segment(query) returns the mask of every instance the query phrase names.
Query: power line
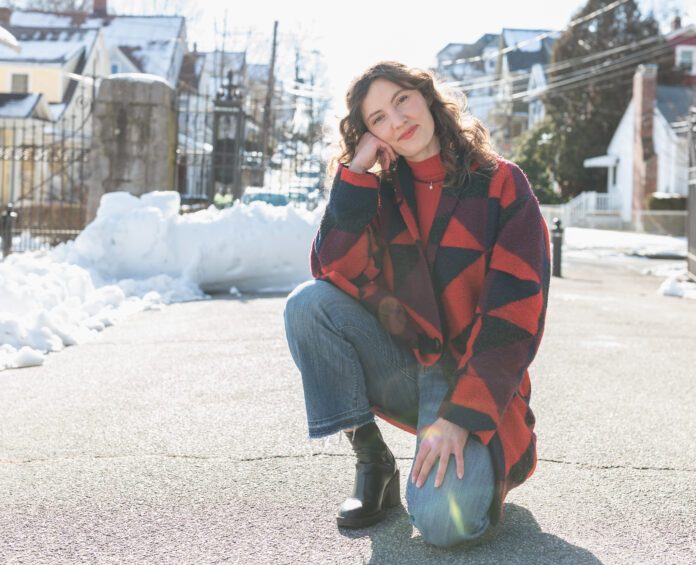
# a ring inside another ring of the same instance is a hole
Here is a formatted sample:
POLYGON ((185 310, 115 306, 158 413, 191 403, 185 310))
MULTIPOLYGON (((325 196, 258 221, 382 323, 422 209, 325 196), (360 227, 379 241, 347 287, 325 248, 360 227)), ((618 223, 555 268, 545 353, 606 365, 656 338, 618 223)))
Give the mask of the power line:
POLYGON ((441 65, 451 65, 455 64, 481 61, 493 58, 499 55, 508 53, 528 44, 542 40, 551 36, 557 33, 561 33, 588 21, 595 18, 597 16, 614 9, 630 0, 616 0, 616 1, 585 16, 576 19, 570 22, 564 30, 548 31, 543 32, 532 38, 521 41, 514 44, 503 49, 492 52, 488 55, 463 58, 447 61, 443 61, 441 65))
MULTIPOLYGON (((617 61, 606 64, 589 67, 578 73, 572 73, 566 78, 552 82, 535 94, 539 95, 551 92, 561 92, 572 89, 601 80, 606 74, 620 72, 633 74, 635 71, 635 65, 645 58, 645 57, 671 55, 672 50, 669 44, 664 45, 647 50, 623 58, 617 61)), ((523 99, 530 96, 530 91, 524 91, 511 95, 513 100, 523 99)))
MULTIPOLYGON (((565 60, 540 66, 542 70, 546 74, 571 67, 571 68, 624 51, 657 42, 663 39, 661 36, 650 36, 639 41, 625 44, 602 51, 565 60)), ((461 81, 448 82, 446 85, 453 88, 460 88, 463 90, 474 90, 489 87, 498 87, 503 84, 508 83, 515 83, 522 82, 529 79, 531 72, 520 73, 509 79, 497 79, 485 81, 476 81, 468 83, 461 81)), ((681 43, 690 38, 684 38, 684 39, 668 44, 673 46, 681 43)))

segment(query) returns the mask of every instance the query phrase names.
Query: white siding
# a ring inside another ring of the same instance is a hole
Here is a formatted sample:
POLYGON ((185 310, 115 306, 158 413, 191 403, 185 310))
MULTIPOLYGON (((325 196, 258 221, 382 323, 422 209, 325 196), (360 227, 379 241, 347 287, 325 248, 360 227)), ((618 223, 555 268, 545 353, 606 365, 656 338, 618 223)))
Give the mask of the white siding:
POLYGON ((688 191, 688 156, 686 138, 682 139, 677 136, 662 114, 656 111, 654 126, 654 136, 655 150, 658 155, 658 175, 657 192, 687 195, 688 191))
MULTIPOLYGON (((612 138, 607 151, 607 155, 616 155, 619 159, 616 169, 615 185, 606 187, 609 193, 619 193, 621 206, 621 217, 623 221, 630 222, 632 218, 633 196, 633 174, 634 122, 633 100, 630 102, 612 138)), ((610 183, 612 174, 608 174, 608 183, 610 183)))

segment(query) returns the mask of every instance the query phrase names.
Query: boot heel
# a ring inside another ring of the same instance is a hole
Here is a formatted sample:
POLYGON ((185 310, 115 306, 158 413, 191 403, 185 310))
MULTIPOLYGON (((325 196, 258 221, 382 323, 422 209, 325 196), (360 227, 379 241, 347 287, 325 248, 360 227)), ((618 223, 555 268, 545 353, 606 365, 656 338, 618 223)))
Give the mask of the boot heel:
POLYGON ((400 476, 398 468, 396 472, 385 488, 383 500, 383 507, 389 508, 397 506, 401 503, 400 486, 400 476))

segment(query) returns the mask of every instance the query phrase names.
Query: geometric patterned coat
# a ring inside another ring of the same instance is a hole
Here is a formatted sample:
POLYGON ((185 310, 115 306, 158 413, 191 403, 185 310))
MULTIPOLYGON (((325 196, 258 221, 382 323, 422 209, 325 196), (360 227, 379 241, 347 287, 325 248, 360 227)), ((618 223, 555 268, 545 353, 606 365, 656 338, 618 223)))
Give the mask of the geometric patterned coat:
MULTIPOLYGON (((506 492, 528 479, 536 466, 536 437, 533 430, 535 420, 529 405, 531 387, 527 368, 537 352, 543 332, 550 275, 549 239, 547 228, 526 177, 518 166, 499 157, 495 171, 476 168, 462 186, 448 187, 446 180, 425 249, 420 241, 413 178, 404 157, 399 157, 393 182, 381 184, 373 174, 358 174, 340 166, 310 256, 313 277, 330 282, 360 301, 374 315, 400 345, 411 349, 423 365, 436 364, 447 347, 456 362, 449 391, 437 415, 468 430, 473 437, 489 448, 495 469, 496 491, 489 515, 493 523, 499 522, 506 492)), ((372 407, 375 412, 395 424, 379 407, 372 407)), ((400 426, 415 434, 415 426, 400 426)))

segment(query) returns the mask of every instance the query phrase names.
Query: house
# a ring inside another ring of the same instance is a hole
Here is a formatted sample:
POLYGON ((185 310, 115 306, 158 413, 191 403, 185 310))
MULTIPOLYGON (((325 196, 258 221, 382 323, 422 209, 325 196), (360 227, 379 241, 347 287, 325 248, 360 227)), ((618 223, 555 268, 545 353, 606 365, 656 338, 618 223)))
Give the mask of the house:
POLYGON ((451 43, 437 53, 437 66, 436 71, 440 77, 449 82, 451 86, 456 88, 466 93, 468 110, 476 117, 487 124, 489 114, 494 105, 494 77, 499 45, 499 34, 492 34, 488 33, 483 35, 473 44, 451 43))
POLYGON ((182 16, 147 16, 111 15, 107 14, 107 0, 95 0, 92 13, 75 13, 69 14, 22 10, 9 11, 8 24, 12 26, 46 29, 62 29, 71 28, 83 30, 101 30, 108 53, 109 68, 111 73, 142 73, 151 74, 164 78, 173 86, 177 86, 184 57, 188 50, 186 35, 186 19, 182 16))
POLYGON ((2 27, 0 27, 0 45, 12 48, 17 52, 20 52, 20 48, 15 37, 8 31, 2 27))
POLYGON ((671 26, 671 30, 666 36, 667 40, 673 48, 675 65, 685 71, 691 86, 696 87, 696 25, 692 24, 683 28, 681 24, 681 20, 678 16, 673 19, 671 26))
POLYGON ((635 223, 636 218, 645 207, 645 201, 648 194, 657 193, 688 195, 688 181, 689 155, 686 123, 690 107, 696 105, 696 88, 688 87, 661 86, 657 85, 657 67, 653 65, 640 65, 634 75, 633 96, 609 144, 605 155, 598 156, 584 161, 585 167, 604 167, 608 168, 607 181, 607 193, 617 200, 623 222, 627 224, 635 223))
POLYGON ((80 77, 104 76, 108 68, 104 65, 106 48, 99 30, 93 29, 83 30, 72 28, 42 28, 7 26, 6 29, 16 37, 20 48, 20 53, 8 47, 0 46, 0 92, 19 93, 42 93, 50 104, 54 119, 59 119, 74 100, 73 94, 78 85, 80 77))
POLYGON ((7 26, 5 29, 17 39, 19 51, 0 44, 0 136, 0 144, 7 149, 0 154, 0 197, 3 202, 25 199, 51 199, 56 192, 73 183, 78 167, 71 168, 63 165, 66 158, 80 159, 78 146, 82 147, 91 138, 90 123, 86 120, 94 93, 95 79, 108 75, 106 46, 100 29, 46 28, 7 26), (22 160, 15 159, 18 150, 22 152, 22 160), (41 155, 51 154, 50 159, 41 155))
POLYGON ((522 133, 543 114, 540 97, 546 82, 542 71, 550 63, 552 47, 559 34, 548 30, 538 30, 503 28, 499 41, 498 54, 494 77, 496 84, 496 95, 495 106, 489 117, 489 125, 495 146, 503 153, 509 153, 512 149, 512 140, 522 133), (530 120, 530 103, 533 115, 530 120))

